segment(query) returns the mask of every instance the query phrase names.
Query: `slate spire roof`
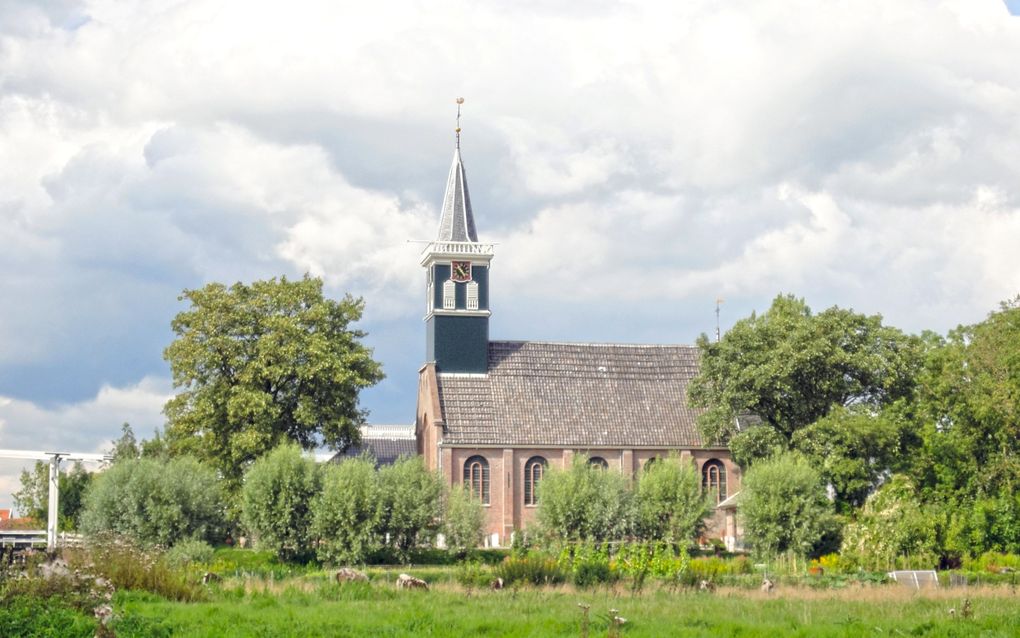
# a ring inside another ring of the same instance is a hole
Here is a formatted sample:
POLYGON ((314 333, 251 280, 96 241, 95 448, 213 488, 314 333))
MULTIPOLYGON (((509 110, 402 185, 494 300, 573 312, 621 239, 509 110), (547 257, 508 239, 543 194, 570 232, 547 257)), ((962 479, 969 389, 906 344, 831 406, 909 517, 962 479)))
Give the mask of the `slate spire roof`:
POLYGON ((465 170, 461 159, 458 136, 458 144, 455 150, 453 159, 446 186, 437 241, 478 242, 472 211, 465 170))

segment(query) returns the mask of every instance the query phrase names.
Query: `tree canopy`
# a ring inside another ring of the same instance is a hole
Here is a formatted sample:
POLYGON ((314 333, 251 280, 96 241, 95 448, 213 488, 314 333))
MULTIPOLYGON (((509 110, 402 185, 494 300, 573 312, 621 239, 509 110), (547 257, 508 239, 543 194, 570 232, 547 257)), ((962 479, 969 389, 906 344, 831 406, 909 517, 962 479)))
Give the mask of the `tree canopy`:
POLYGON ((876 409, 912 394, 923 359, 923 341, 884 324, 878 315, 868 316, 835 306, 815 315, 803 300, 789 295, 779 295, 766 312, 738 321, 717 344, 703 335, 697 340, 702 356, 700 373, 690 385, 689 397, 693 405, 707 409, 698 421, 703 435, 709 441, 725 441, 738 434, 737 416, 754 415, 789 443, 795 433, 829 414, 836 406, 866 406, 876 409))
POLYGON ((358 429, 366 414, 358 406, 359 391, 383 379, 381 368, 361 341, 365 333, 352 327, 362 316, 364 301, 348 296, 339 301, 324 298, 321 280, 307 276, 296 282, 283 278, 229 286, 213 282, 200 289, 186 290, 180 298, 191 305, 176 316, 171 325, 176 338, 163 353, 171 368, 173 381, 180 392, 165 405, 167 443, 174 453, 187 453, 212 463, 227 479, 237 483, 248 465, 284 441, 293 441, 308 450, 322 444, 341 450, 358 441, 358 429))

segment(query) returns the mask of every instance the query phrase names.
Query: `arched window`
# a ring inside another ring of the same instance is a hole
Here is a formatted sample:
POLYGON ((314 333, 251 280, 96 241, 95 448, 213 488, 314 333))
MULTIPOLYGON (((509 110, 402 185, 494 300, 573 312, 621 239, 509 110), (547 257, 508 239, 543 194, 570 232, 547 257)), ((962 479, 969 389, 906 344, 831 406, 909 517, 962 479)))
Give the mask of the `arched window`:
POLYGON ((712 459, 705 462, 702 468, 703 489, 714 493, 715 503, 720 503, 727 498, 726 470, 724 464, 720 461, 716 459, 712 459))
POLYGON ((466 284, 466 306, 467 310, 479 310, 479 286, 477 282, 471 281, 466 284))
POLYGON ((483 456, 472 456, 465 461, 463 475, 463 484, 467 487, 471 494, 479 498, 483 504, 488 505, 490 501, 490 478, 488 461, 483 456))
POLYGON ((545 458, 538 456, 529 458, 525 465, 524 474, 524 505, 531 506, 537 505, 538 501, 538 487, 547 466, 547 462, 545 458))
POLYGON ((608 462, 604 458, 597 456, 593 456, 588 459, 588 463, 592 466, 603 470, 608 469, 608 462))

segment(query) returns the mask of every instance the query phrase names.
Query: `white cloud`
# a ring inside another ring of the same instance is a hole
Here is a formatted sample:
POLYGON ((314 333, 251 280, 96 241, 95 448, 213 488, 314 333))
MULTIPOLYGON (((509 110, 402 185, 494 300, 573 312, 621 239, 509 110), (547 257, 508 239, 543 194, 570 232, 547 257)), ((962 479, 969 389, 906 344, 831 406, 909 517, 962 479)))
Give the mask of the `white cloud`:
MULTIPOLYGON (((129 422, 137 436, 148 439, 157 427, 163 425, 162 408, 171 395, 169 380, 159 378, 146 378, 135 384, 124 387, 103 386, 93 398, 78 403, 44 406, 28 401, 0 396, 0 440, 5 449, 23 450, 101 453, 110 449, 112 441, 120 436, 122 423, 129 422)), ((10 494, 21 487, 18 478, 22 469, 30 468, 33 463, 0 458, 0 508, 11 506, 10 494)))
MULTIPOLYGON (((1020 243, 1020 22, 997 0, 815 2, 769 0, 565 3, 336 3, 305 1, 277 6, 233 2, 96 0, 39 4, 9 0, 0 11, 0 342, 0 388, 18 400, 81 402, 105 383, 120 388, 146 375, 166 376, 160 356, 179 291, 211 280, 232 281, 311 271, 324 277, 332 294, 348 290, 367 296, 372 333, 417 330, 422 280, 414 240, 433 233, 452 142, 452 97, 466 95, 463 142, 480 235, 500 241, 493 272, 493 308, 516 322, 503 327, 524 339, 556 322, 533 319, 566 315, 559 338, 601 339, 682 316, 667 338, 688 339, 711 326, 712 317, 692 313, 723 294, 734 309, 762 308, 779 290, 804 295, 815 307, 836 303, 883 314, 911 330, 973 321, 1020 288, 1015 244, 1020 243)), ((384 420, 407 421, 420 354, 400 345, 385 364, 408 400, 374 405, 384 420)))

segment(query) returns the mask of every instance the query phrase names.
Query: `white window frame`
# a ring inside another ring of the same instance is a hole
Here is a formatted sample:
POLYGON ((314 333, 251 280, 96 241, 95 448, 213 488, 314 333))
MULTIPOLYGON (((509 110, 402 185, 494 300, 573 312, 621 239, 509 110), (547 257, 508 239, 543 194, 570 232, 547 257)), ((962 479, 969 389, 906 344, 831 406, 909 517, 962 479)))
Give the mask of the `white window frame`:
POLYGON ((474 281, 467 282, 466 295, 466 310, 479 310, 479 287, 478 283, 474 281))

